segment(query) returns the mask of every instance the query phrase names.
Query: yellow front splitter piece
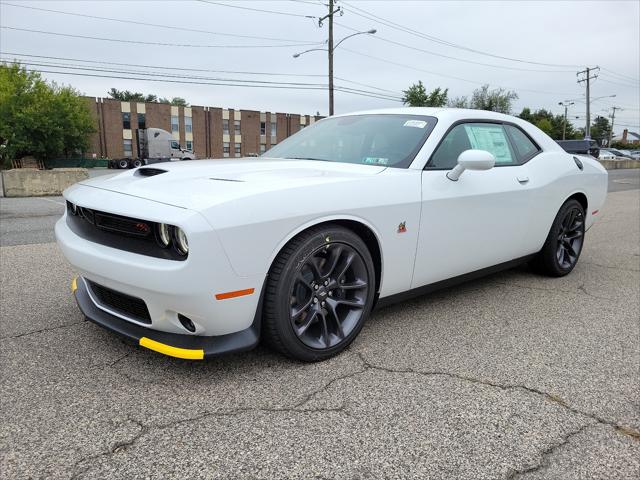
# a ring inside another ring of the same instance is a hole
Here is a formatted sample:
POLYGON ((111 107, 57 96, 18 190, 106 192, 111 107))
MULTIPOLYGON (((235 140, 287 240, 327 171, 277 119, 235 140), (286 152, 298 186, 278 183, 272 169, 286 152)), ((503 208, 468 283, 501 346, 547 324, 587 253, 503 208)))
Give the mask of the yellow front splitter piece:
POLYGON ((139 345, 165 355, 178 358, 192 360, 204 360, 204 350, 200 349, 187 349, 175 347, 161 343, 143 336, 139 341, 139 345))

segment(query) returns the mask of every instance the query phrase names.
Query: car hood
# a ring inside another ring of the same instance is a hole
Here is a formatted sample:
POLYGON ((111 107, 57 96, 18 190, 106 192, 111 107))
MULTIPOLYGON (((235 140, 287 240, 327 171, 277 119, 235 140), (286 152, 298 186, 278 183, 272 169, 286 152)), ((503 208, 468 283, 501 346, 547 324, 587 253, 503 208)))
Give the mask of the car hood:
POLYGON ((378 166, 304 160, 243 158, 231 160, 200 160, 159 163, 114 175, 97 177, 80 182, 83 185, 159 202, 178 207, 199 210, 242 197, 250 196, 274 190, 298 189, 307 185, 353 181, 369 175, 375 175, 385 170, 385 166, 378 166), (151 176, 144 176, 145 169, 156 169, 157 173, 151 176))

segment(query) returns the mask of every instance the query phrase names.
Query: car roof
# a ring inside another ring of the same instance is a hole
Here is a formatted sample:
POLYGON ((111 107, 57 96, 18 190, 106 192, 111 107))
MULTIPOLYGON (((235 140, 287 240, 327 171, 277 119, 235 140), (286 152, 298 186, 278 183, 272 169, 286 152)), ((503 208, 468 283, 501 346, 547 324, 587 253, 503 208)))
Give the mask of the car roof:
POLYGON ((477 118, 506 121, 523 121, 517 117, 501 113, 491 111, 472 109, 437 107, 399 107, 397 108, 388 108, 359 111, 337 115, 336 116, 344 116, 374 114, 407 115, 416 115, 431 116, 452 121, 477 118))
POLYGON ((535 141, 546 150, 555 151, 565 151, 554 140, 534 125, 518 117, 501 113, 490 111, 473 109, 436 107, 400 107, 396 108, 390 108, 359 111, 337 115, 335 117, 358 115, 384 114, 389 115, 418 115, 435 117, 445 125, 450 125, 456 122, 466 120, 483 120, 507 122, 518 125, 530 134, 532 134, 535 141))

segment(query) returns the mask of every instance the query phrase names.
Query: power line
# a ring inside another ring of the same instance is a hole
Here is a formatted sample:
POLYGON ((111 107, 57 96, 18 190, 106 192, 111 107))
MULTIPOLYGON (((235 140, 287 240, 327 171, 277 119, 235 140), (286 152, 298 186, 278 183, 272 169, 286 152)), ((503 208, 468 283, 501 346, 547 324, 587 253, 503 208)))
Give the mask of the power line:
POLYGON ((612 70, 602 67, 602 70, 607 72, 611 75, 617 77, 621 77, 621 78, 630 80, 634 82, 639 82, 640 80, 637 78, 632 77, 627 75, 618 73, 612 70))
POLYGON ((5 26, 0 26, 0 28, 5 29, 58 36, 104 41, 123 43, 128 43, 148 45, 200 48, 259 48, 286 48, 296 46, 311 46, 318 45, 318 42, 310 43, 304 43, 280 45, 214 45, 192 44, 183 44, 156 42, 152 42, 133 40, 116 39, 112 38, 89 36, 54 32, 21 28, 5 26))
MULTIPOLYGON (((129 67, 160 69, 166 70, 170 68, 173 70, 216 73, 225 73, 251 75, 278 76, 289 76, 312 77, 314 78, 326 76, 321 74, 304 74, 282 73, 254 72, 205 69, 183 68, 176 68, 168 66, 132 64, 127 63, 95 61, 82 59, 77 59, 62 57, 56 57, 37 55, 32 55, 0 51, 0 54, 8 56, 13 55, 49 60, 57 60, 81 62, 96 64, 99 66, 110 65, 129 67)), ((9 58, 5 57, 3 61, 12 62, 18 61, 25 64, 43 66, 47 66, 78 67, 84 69, 84 65, 73 64, 47 63, 33 63, 30 59, 16 58, 9 58)), ((399 95, 401 92, 386 89, 373 85, 359 82, 340 77, 336 77, 340 81, 367 87, 384 92, 399 95)), ((164 74, 164 76, 176 76, 171 74, 164 74)), ((148 72, 139 72, 142 74, 148 74, 148 72)), ((195 78, 208 78, 206 77, 192 77, 195 78)), ((241 82, 246 80, 237 80, 241 82)))
MULTIPOLYGON (((104 73, 86 73, 66 71, 59 71, 39 69, 38 70, 26 68, 27 71, 45 73, 86 77, 120 79, 144 81, 162 83, 172 83, 202 85, 224 86, 237 87, 300 90, 325 90, 327 86, 319 84, 317 85, 312 84, 308 85, 272 84, 265 84, 261 82, 251 83, 232 83, 228 81, 211 81, 191 80, 187 77, 178 79, 156 78, 142 78, 139 76, 105 75, 104 73)), ((370 92, 342 86, 335 86, 336 90, 346 93, 367 97, 391 101, 401 101, 399 97, 386 96, 376 92, 370 92)), ((149 76, 149 74, 139 74, 131 71, 128 75, 142 75, 149 76)), ((117 73, 117 71, 111 72, 105 69, 105 73, 117 73)), ((48 67, 51 68, 62 68, 60 67, 48 67)), ((87 69, 90 70, 98 70, 96 69, 87 69)))
POLYGON ((555 64, 526 60, 494 54, 461 45, 430 35, 428 35, 410 28, 375 15, 361 8, 353 6, 348 3, 343 1, 342 3, 347 6, 354 14, 370 20, 376 20, 387 26, 424 39, 447 46, 464 50, 478 54, 509 61, 524 63, 543 66, 571 68, 579 67, 579 65, 563 64, 555 64))
POLYGON ((220 2, 215 1, 203 0, 197 0, 203 3, 222 6, 239 9, 264 13, 276 14, 280 15, 314 19, 318 17, 308 15, 298 14, 287 12, 278 11, 263 9, 249 7, 236 5, 232 5, 220 2))
MULTIPOLYGON (((488 82, 480 82, 464 78, 418 68, 418 67, 397 62, 384 58, 371 55, 345 48, 341 48, 341 50, 346 51, 361 56, 377 60, 386 63, 417 71, 465 82, 478 85, 483 85, 488 82)), ((496 87, 522 91, 535 93, 546 94, 557 96, 557 95, 564 96, 572 96, 576 93, 556 92, 543 91, 528 89, 518 88, 501 85, 492 85, 496 87)))
POLYGON ((604 78, 600 77, 600 80, 604 82, 613 84, 618 86, 630 88, 640 89, 640 84, 634 85, 627 84, 621 83, 604 78))
POLYGON ((23 57, 36 58, 41 58, 51 60, 59 60, 81 62, 98 64, 124 66, 144 68, 163 69, 169 68, 173 70, 184 71, 219 73, 225 73, 249 75, 281 76, 304 77, 324 77, 327 75, 321 74, 307 74, 262 72, 240 71, 224 70, 204 69, 180 67, 169 66, 165 65, 161 66, 157 65, 131 64, 127 63, 100 61, 62 57, 58 57, 26 54, 20 53, 0 51, 0 54, 7 55, 15 55, 23 57))
MULTIPOLYGON (((522 71, 540 73, 562 73, 573 72, 568 70, 563 71, 557 70, 548 70, 530 69, 515 67, 505 66, 474 61, 439 53, 403 43, 399 42, 377 35, 373 38, 387 43, 427 54, 461 62, 494 68, 510 70, 522 71)), ((337 25, 348 30, 356 31, 358 30, 338 22, 333 22, 337 25)))
POLYGON ((105 17, 71 12, 57 10, 3 2, 3 6, 9 6, 26 9, 60 14, 72 16, 117 22, 131 24, 161 28, 207 34, 222 36, 265 40, 283 42, 303 42, 303 40, 297 40, 258 36, 246 35, 211 31, 170 25, 158 24, 109 17, 105 17))

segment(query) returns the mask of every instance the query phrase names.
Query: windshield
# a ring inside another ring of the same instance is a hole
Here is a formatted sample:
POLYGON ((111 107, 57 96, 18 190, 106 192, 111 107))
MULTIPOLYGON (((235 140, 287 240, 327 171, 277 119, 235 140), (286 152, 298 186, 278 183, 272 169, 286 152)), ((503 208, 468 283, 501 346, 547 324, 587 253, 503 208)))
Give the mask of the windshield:
POLYGON ((433 117, 413 115, 371 114, 328 118, 302 130, 262 155, 266 157, 314 160, 406 168, 408 167, 434 127, 437 120, 433 117))

